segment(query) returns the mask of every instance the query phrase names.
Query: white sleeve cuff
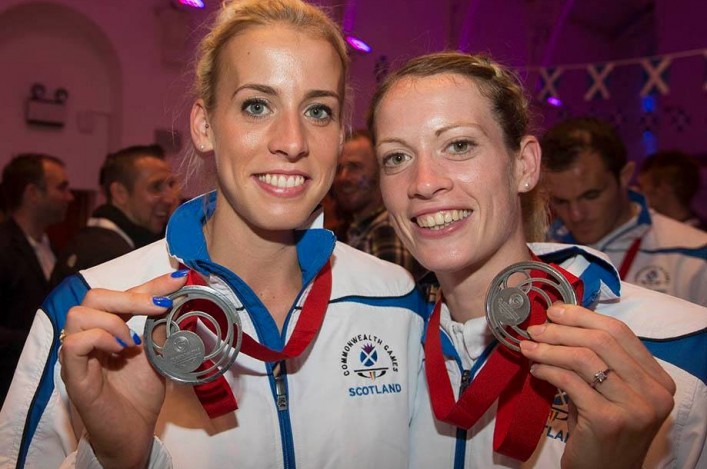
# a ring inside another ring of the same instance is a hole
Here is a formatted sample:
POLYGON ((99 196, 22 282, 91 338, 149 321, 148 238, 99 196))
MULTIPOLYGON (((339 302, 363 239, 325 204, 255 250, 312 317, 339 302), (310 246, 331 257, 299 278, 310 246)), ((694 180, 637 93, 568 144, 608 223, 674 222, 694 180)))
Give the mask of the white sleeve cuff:
MULTIPOLYGON (((86 435, 83 435, 80 441, 75 456, 75 469, 103 469, 95 455, 86 435)), ((171 457, 168 452, 159 439, 155 435, 148 465, 148 469, 172 469, 172 464, 171 457)))

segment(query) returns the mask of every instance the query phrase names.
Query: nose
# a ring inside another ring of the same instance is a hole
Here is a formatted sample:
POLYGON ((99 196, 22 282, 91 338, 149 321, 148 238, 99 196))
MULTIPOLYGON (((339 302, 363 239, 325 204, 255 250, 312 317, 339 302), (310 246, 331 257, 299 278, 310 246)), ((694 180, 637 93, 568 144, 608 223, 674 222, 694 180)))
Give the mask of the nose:
POLYGON ((585 211, 581 203, 577 201, 569 201, 568 204, 568 216, 571 222, 581 222, 585 217, 585 211))
POLYGON ((418 198, 429 199, 433 197, 438 193, 448 191, 452 186, 452 182, 447 173, 439 165, 432 156, 424 154, 420 154, 415 157, 412 169, 412 178, 411 183, 408 188, 408 197, 413 198, 418 198))
POLYGON ((280 116, 276 125, 272 127, 273 133, 270 140, 269 149, 271 153, 284 156, 291 160, 296 160, 307 155, 308 151, 307 133, 298 111, 285 111, 280 116))

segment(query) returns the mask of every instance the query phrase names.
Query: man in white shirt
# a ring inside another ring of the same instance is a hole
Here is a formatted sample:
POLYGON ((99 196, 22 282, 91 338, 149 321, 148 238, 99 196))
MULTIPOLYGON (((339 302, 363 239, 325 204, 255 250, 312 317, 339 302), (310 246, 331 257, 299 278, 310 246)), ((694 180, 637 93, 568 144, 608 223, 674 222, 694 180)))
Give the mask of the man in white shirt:
POLYGON ((549 238, 559 242, 585 244, 606 253, 619 271, 622 280, 706 306, 707 296, 707 233, 671 219, 649 209, 643 195, 628 189, 634 170, 634 163, 628 161, 626 148, 614 129, 607 123, 594 118, 574 118, 560 123, 549 130, 541 140, 544 177, 552 208, 559 219, 550 227, 549 238))
POLYGON ((46 233, 47 227, 64 220, 69 203, 73 200, 63 162, 55 157, 42 154, 21 154, 12 159, 2 170, 2 190, 9 216, 0 226, 0 350, 0 402, 3 401, 26 337, 37 309, 49 292, 49 279, 56 260, 46 233))

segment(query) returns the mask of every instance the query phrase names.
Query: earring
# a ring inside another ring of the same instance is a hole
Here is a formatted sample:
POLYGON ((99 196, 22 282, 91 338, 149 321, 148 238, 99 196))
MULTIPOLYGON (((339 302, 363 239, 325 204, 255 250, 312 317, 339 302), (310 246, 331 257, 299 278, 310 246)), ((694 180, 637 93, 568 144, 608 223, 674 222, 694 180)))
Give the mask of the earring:
POLYGON ((530 189, 530 183, 528 182, 527 181, 524 185, 525 189, 528 190, 530 189))
POLYGON ((202 151, 203 152, 205 148, 205 145, 204 144, 200 144, 199 148, 201 152, 202 151))
POLYGON ((210 127, 210 126, 208 122, 207 121, 204 125, 206 130, 207 129, 210 127))

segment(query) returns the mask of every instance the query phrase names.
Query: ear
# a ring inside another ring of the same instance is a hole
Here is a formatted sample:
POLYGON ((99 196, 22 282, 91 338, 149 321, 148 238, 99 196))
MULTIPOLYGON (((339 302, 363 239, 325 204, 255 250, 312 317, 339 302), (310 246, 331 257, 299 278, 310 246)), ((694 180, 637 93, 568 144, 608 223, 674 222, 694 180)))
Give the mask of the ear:
POLYGON ((33 183, 30 183, 25 187, 22 198, 23 204, 29 203, 33 203, 37 200, 42 196, 43 192, 40 187, 33 183))
POLYGON ((203 100, 199 99, 193 104, 190 116, 190 130, 193 143, 198 152, 202 154, 213 151, 213 143, 212 139, 213 133, 208 119, 208 115, 203 100))
POLYGON ((619 174, 619 181, 622 189, 628 189, 631 180, 635 171, 636 165, 634 161, 629 161, 621 170, 619 174))
POLYGON ((516 157, 515 166, 515 174, 516 188, 517 192, 522 193, 531 191, 537 184, 540 177, 541 163, 541 151, 539 142, 536 137, 528 135, 521 140, 520 149, 516 157))
POLYGON ((129 192, 125 186, 119 182, 113 181, 109 187, 109 191, 111 195, 112 204, 118 207, 124 207, 130 195, 129 192))

